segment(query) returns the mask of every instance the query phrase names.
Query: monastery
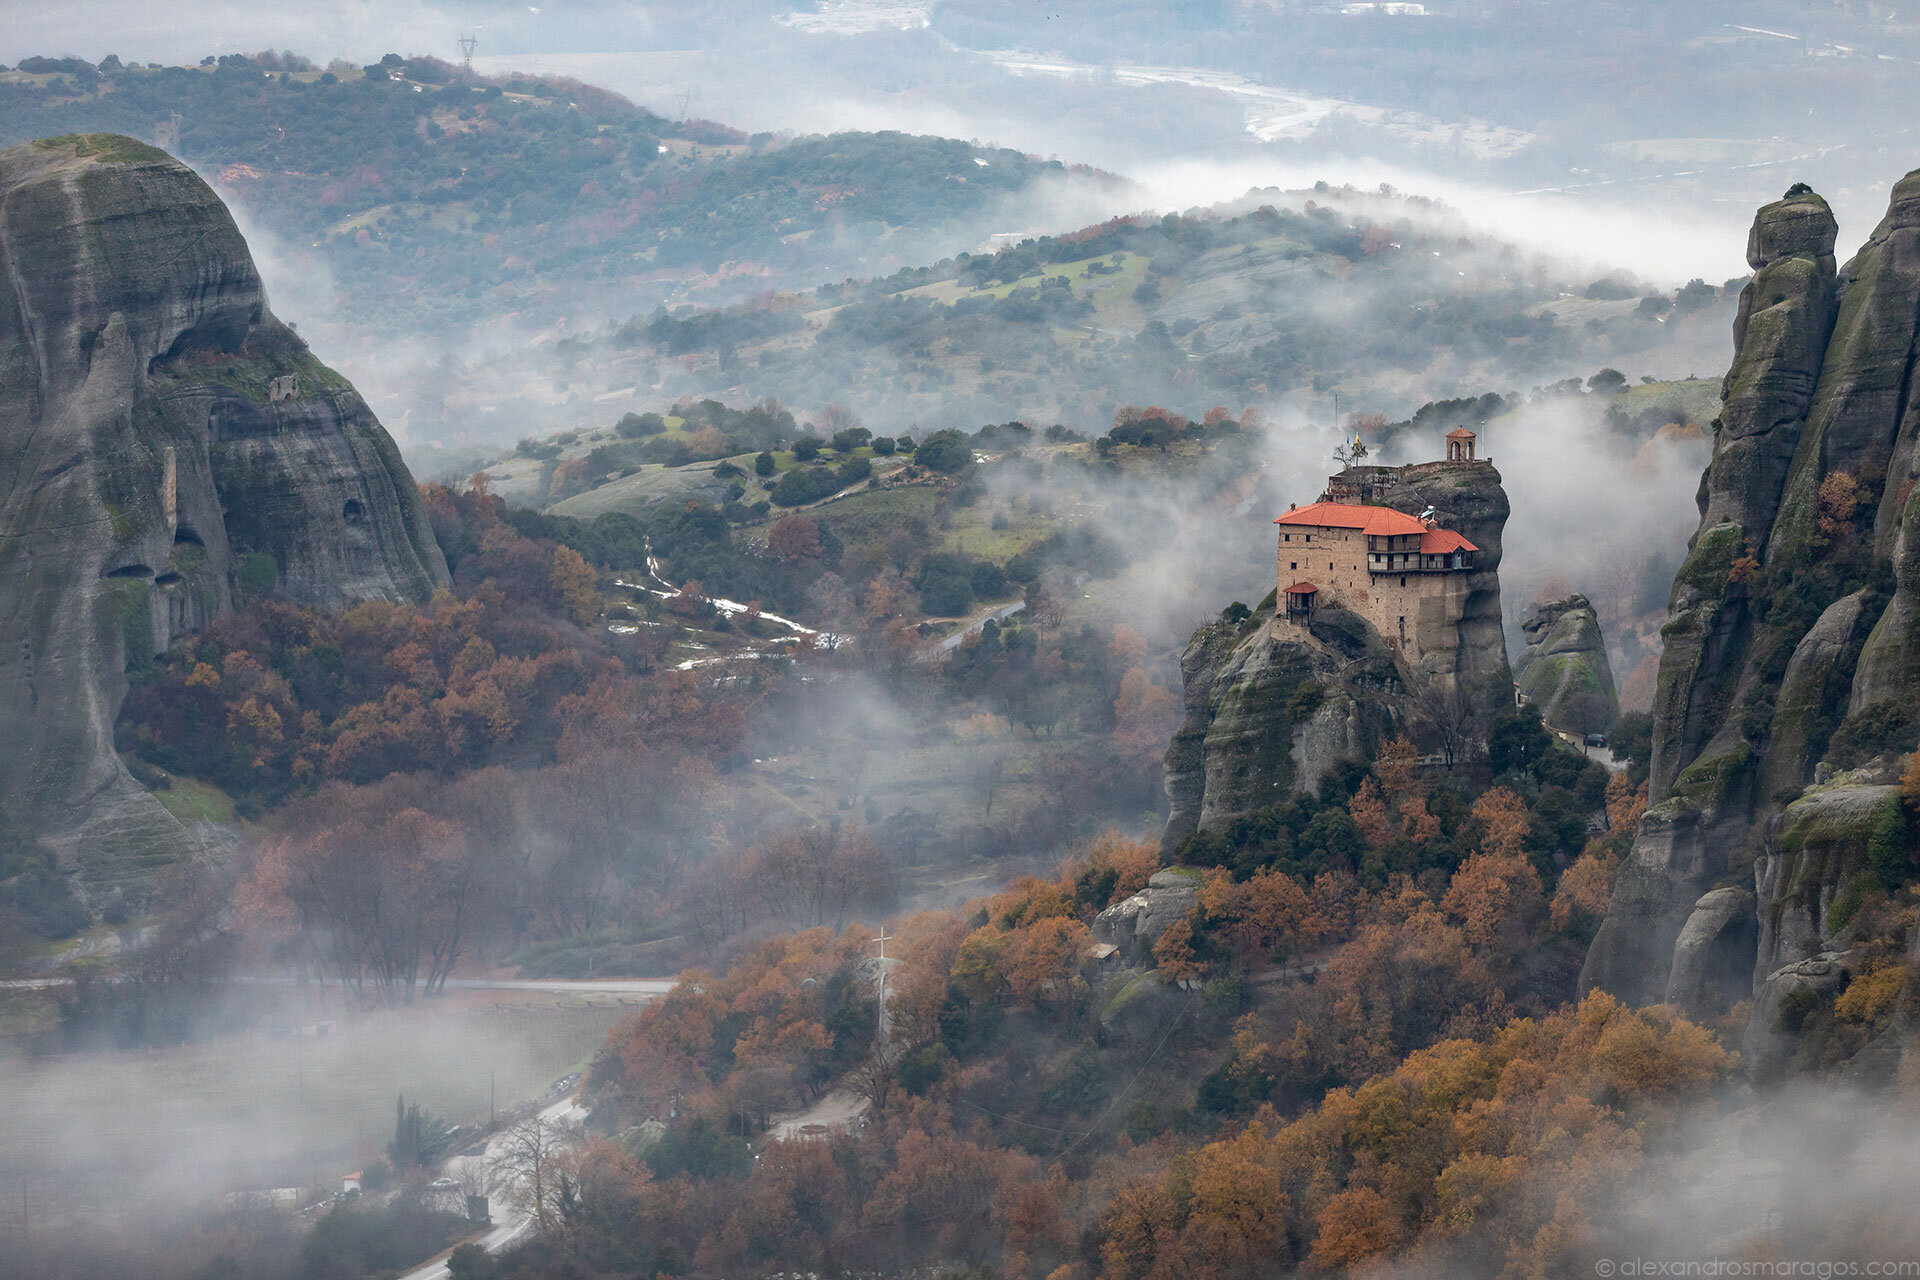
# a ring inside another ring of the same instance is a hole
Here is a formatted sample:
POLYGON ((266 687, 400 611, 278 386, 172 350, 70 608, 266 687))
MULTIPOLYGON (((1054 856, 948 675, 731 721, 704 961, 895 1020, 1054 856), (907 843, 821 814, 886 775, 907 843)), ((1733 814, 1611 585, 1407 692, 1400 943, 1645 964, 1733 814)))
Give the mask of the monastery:
POLYGON ((1294 506, 1277 518, 1279 603, 1273 625, 1276 634, 1289 639, 1310 639, 1308 625, 1316 610, 1337 605, 1365 618, 1410 666, 1428 651, 1454 648, 1468 593, 1468 582, 1479 548, 1460 533, 1372 501, 1410 476, 1444 468, 1490 466, 1490 460, 1475 458, 1475 433, 1460 428, 1447 435, 1447 460, 1400 467, 1354 466, 1331 478, 1322 499, 1304 507, 1294 506))

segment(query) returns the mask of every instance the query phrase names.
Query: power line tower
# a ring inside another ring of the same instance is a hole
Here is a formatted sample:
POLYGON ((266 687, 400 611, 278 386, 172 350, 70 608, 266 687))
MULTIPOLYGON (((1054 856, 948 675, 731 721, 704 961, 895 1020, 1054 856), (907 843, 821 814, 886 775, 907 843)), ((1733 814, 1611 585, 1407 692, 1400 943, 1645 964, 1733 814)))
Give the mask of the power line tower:
POLYGON ((474 51, 477 46, 477 37, 472 34, 463 34, 457 39, 462 51, 465 71, 470 75, 473 71, 472 59, 474 51))
POLYGON ((683 123, 686 119, 691 95, 691 89, 683 89, 678 95, 678 120, 683 123))

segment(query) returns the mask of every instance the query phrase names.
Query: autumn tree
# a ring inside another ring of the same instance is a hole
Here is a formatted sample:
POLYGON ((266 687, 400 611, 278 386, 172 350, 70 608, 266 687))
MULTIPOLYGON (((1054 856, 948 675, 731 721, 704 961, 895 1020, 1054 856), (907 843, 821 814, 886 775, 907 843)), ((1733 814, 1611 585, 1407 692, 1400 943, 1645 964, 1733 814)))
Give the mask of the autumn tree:
POLYGON ((1153 683, 1143 669, 1130 667, 1123 676, 1114 706, 1115 716, 1114 742, 1122 753, 1137 760, 1154 760, 1164 753, 1179 716, 1179 702, 1173 693, 1153 683))
POLYGON ((1472 855, 1454 874, 1441 906, 1450 920, 1461 928, 1471 946, 1483 954, 1515 955, 1525 946, 1530 929, 1542 914, 1544 903, 1539 875, 1525 857, 1506 853, 1480 853, 1472 855))
POLYGON ((1114 1193, 1099 1228, 1104 1274, 1114 1280, 1183 1275, 1229 1275, 1264 1266, 1293 1239, 1309 1242, 1308 1264, 1318 1269, 1348 1271, 1406 1247, 1418 1248, 1426 1265, 1465 1272, 1491 1256, 1511 1259, 1513 1275, 1559 1275, 1590 1264, 1594 1242, 1593 1205, 1606 1203, 1644 1168, 1651 1139, 1673 1124, 1680 1109, 1704 1102, 1728 1078, 1734 1058, 1705 1031, 1664 1007, 1635 1011, 1599 991, 1575 1005, 1537 1019, 1515 1019, 1477 1039, 1450 1039, 1413 1053, 1360 1086, 1329 1090, 1319 1103, 1286 1125, 1260 1120, 1185 1155, 1162 1172, 1124 1185, 1114 1193))
POLYGON ((1374 764, 1374 773, 1388 803, 1396 805, 1413 796, 1420 786, 1419 753, 1413 742, 1404 736, 1399 736, 1384 744, 1374 764))
POLYGON ((1092 944, 1088 927, 1076 918, 1052 916, 1012 931, 1001 960, 1006 985, 1018 1001, 1062 1005, 1070 999, 1074 979, 1092 944))
POLYGON ((1373 777, 1367 777, 1349 802, 1349 811, 1361 835, 1368 845, 1375 849, 1383 849, 1389 846, 1397 834, 1379 785, 1373 777))
POLYGON ((1839 539, 1850 530, 1861 501, 1859 484, 1849 472, 1837 471, 1829 474, 1820 482, 1816 498, 1817 541, 1823 546, 1839 539))
POLYGON ((1472 816, 1483 825, 1486 833, 1482 846, 1485 852, 1504 857, 1524 857, 1525 842, 1531 830, 1527 806, 1523 799, 1508 789, 1496 787, 1483 794, 1473 805, 1472 816))
POLYGON ((1173 985, 1182 985, 1204 975, 1205 967, 1196 959, 1193 943, 1194 936, 1192 924, 1184 918, 1168 926, 1154 942, 1152 950, 1161 980, 1173 985))
POLYGON ((1610 905, 1613 880, 1618 866, 1617 859, 1607 855, 1588 853, 1575 860, 1560 876, 1550 906, 1549 920, 1554 928, 1564 931, 1586 930, 1595 927, 1610 905))
POLYGON ((1333 928, 1321 915, 1305 890, 1291 877, 1277 870, 1263 868, 1244 882, 1235 882, 1222 871, 1211 875, 1201 889, 1197 900, 1211 927, 1217 929, 1244 960, 1279 960, 1316 946, 1333 928))
POLYGON ((1395 1244, 1400 1234, 1397 1216, 1383 1196, 1373 1187, 1362 1186, 1346 1189, 1331 1199, 1320 1215, 1319 1229, 1314 1238, 1310 1261, 1320 1268, 1346 1270, 1385 1252, 1395 1244))
POLYGON ((778 559, 787 563, 796 563, 816 559, 822 554, 822 543, 818 525, 812 520, 802 515, 789 515, 777 522, 768 533, 768 551, 778 559))

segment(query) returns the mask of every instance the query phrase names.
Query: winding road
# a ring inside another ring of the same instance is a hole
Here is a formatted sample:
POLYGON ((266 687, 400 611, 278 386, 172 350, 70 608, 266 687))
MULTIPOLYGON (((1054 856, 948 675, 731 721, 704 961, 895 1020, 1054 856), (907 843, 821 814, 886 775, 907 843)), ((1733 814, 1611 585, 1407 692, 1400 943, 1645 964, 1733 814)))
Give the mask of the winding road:
MULTIPOLYGON (((459 1243, 477 1243, 490 1253, 497 1253, 514 1243, 531 1228, 534 1219, 523 1209, 502 1207, 496 1208, 496 1224, 482 1236, 459 1243)), ((539 1120, 565 1129, 577 1128, 587 1116, 571 1095, 539 1111, 539 1120)), ((449 1159, 442 1168, 442 1176, 458 1178, 469 1164, 478 1164, 484 1173, 497 1154, 496 1146, 505 1133, 491 1137, 479 1155, 457 1155, 449 1159)), ((450 1250, 417 1268, 401 1275, 398 1280, 449 1280, 447 1260, 450 1250)), ((500 1201, 499 1190, 489 1179, 489 1192, 495 1201, 500 1201)))

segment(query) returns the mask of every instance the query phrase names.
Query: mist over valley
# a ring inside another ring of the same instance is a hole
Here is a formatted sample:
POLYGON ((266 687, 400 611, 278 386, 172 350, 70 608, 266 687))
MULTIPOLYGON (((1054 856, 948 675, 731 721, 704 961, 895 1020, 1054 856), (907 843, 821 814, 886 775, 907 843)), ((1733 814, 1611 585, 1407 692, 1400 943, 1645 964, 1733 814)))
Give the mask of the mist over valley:
POLYGON ((1920 472, 1911 376, 1920 340, 1920 189, 1909 110, 1920 20, 1900 5, 1182 2, 1039 7, 1011 0, 254 4, 28 3, 0 33, 0 1195, 7 1276, 299 1280, 825 1275, 1045 1278, 1810 1273, 1920 1266, 1908 1216, 1920 878, 1920 585, 1905 525, 1920 472))

